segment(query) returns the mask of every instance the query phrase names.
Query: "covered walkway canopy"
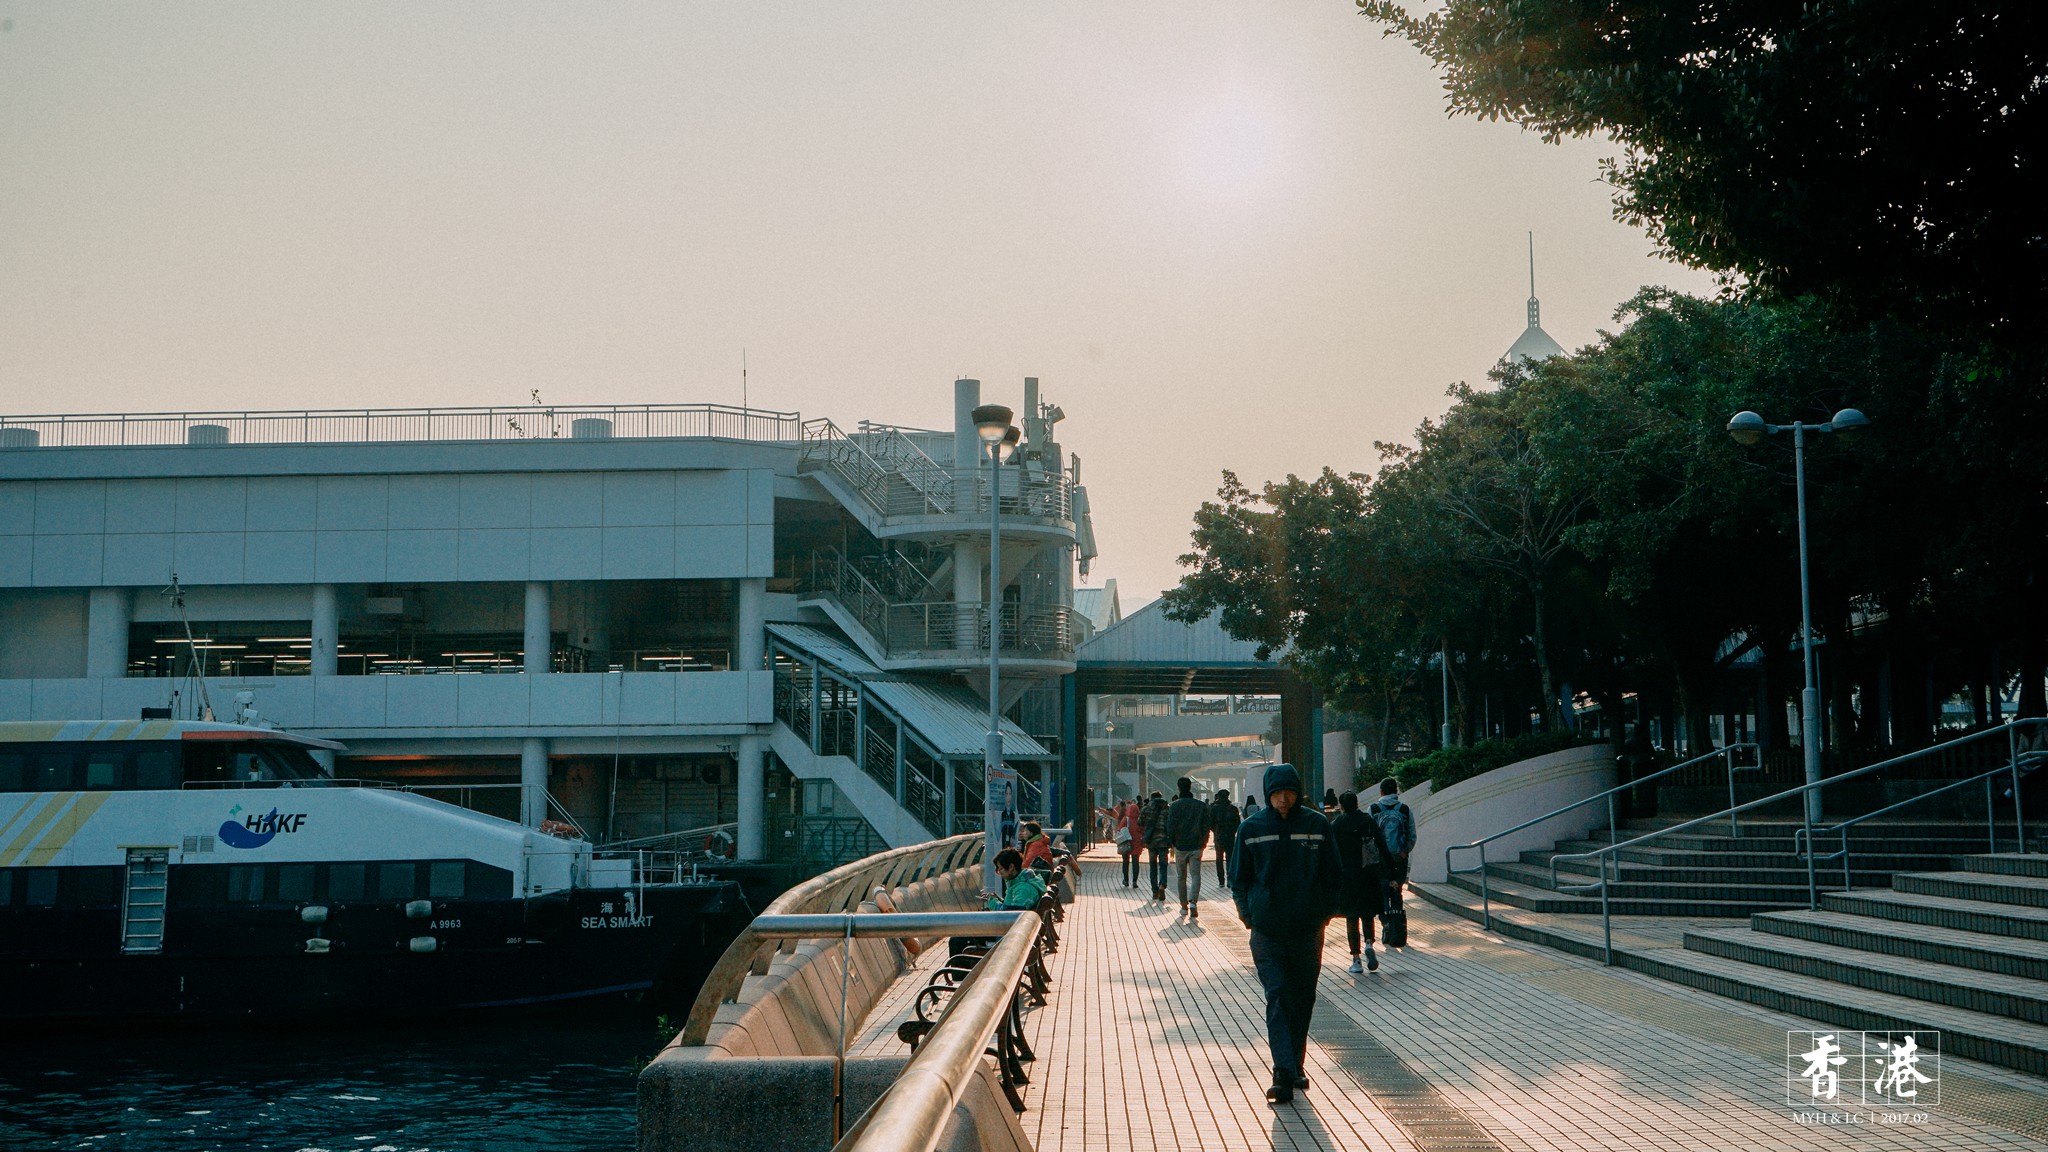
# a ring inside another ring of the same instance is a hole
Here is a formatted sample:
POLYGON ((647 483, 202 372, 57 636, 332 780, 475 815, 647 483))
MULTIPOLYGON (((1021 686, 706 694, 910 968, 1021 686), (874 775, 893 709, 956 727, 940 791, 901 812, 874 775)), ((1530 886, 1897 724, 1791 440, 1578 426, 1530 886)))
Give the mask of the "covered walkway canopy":
POLYGON ((1229 636, 1215 613, 1192 625, 1167 618, 1162 600, 1156 600, 1089 640, 1076 651, 1076 671, 1062 678, 1061 796, 1075 806, 1061 815, 1076 821, 1076 835, 1085 837, 1094 831, 1087 812, 1087 697, 1110 694, 1152 694, 1277 695, 1281 697, 1282 744, 1285 755, 1302 773, 1307 796, 1320 798, 1323 789, 1321 697, 1314 687, 1276 660, 1258 660, 1256 644, 1229 636))

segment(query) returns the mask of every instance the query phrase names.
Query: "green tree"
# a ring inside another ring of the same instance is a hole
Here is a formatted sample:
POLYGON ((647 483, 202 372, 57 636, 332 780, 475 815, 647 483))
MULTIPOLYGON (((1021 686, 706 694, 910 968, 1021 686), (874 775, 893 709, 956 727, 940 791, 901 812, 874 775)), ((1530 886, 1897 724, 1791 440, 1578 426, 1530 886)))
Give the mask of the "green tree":
POLYGON ((2048 304, 2048 230, 2044 230, 2042 140, 2048 140, 2048 6, 2026 3, 1812 0, 1451 0, 1420 16, 1393 0, 1355 0, 1363 14, 1414 44, 1443 71, 1451 113, 1518 122, 1552 141, 1569 136, 1609 136, 1621 150, 1604 165, 1618 218, 1645 227, 1663 252, 1685 263, 1725 273, 1782 300, 1815 294, 1858 315, 1893 313, 1951 328, 1992 332, 2003 342, 2040 347, 2039 318, 2048 304))

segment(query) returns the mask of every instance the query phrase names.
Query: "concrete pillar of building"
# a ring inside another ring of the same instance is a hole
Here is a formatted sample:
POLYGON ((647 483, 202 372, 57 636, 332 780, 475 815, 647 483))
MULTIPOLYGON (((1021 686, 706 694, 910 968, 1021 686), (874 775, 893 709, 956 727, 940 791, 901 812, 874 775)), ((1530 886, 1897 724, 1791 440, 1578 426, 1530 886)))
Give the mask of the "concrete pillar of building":
POLYGON ((732 670, 750 672, 762 670, 765 662, 766 578, 742 578, 738 582, 732 670))
POLYGON ((549 763, 549 742, 542 738, 525 738, 521 745, 521 822, 530 827, 537 827, 548 818, 547 795, 549 763))
POLYGON ((531 581, 526 584, 524 618, 524 668, 527 673, 544 673, 552 671, 552 628, 550 604, 550 583, 543 581, 531 581))
POLYGON ((955 437, 953 466, 956 478, 956 513, 964 514, 972 510, 975 502, 971 497, 980 459, 979 435, 972 418, 973 409, 980 405, 980 381, 962 378, 955 381, 955 437))
POLYGON ((766 772, 765 738, 758 735, 742 736, 738 746, 737 847, 738 858, 743 861, 758 861, 766 858, 765 794, 766 772))
POLYGON ((953 643, 956 648, 971 649, 979 647, 979 624, 976 610, 984 598, 984 566, 986 546, 972 541, 962 541, 954 545, 953 589, 956 608, 953 643))
POLYGON ((126 676, 132 606, 130 589, 123 587, 100 587, 89 590, 88 614, 86 676, 90 678, 121 678, 126 676))
POLYGON ((338 639, 338 612, 335 586, 331 584, 316 584, 312 591, 310 640, 310 672, 316 676, 331 676, 337 673, 338 639))

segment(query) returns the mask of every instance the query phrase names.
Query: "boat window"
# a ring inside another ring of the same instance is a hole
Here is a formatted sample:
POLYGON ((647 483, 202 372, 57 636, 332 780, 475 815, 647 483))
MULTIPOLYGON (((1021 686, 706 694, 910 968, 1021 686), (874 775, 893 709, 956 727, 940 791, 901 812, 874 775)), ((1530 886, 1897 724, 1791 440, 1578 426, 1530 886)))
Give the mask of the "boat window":
POLYGON ((75 777, 73 756, 69 748, 56 747, 39 750, 31 754, 26 784, 29 791, 49 791, 68 790, 74 787, 75 777))
POLYGON ((363 899, 365 892, 365 879, 366 865, 359 863, 339 863, 328 866, 328 887, 327 898, 336 901, 349 901, 363 899))
POLYGON ((179 768, 177 756, 172 749, 151 749, 138 752, 135 758, 133 773, 133 787, 139 789, 176 789, 179 782, 179 768))
POLYGON ((13 897, 14 885, 14 870, 0 869, 0 907, 5 907, 11 905, 13 897))
POLYGON ((227 899, 231 902, 257 902, 263 900, 264 880, 264 867, 259 865, 239 865, 228 868, 227 899))
POLYGON ((85 759, 85 789, 90 790, 111 790, 116 786, 117 776, 125 758, 119 750, 107 751, 97 749, 88 753, 85 759))
POLYGON ((26 903, 33 907, 45 907, 55 905, 58 885, 58 870, 54 868, 32 868, 24 870, 26 903))
POLYGON ((463 861, 449 862, 435 862, 430 865, 429 896, 439 899, 461 899, 464 895, 466 866, 463 861))
POLYGON ((26 757, 18 753, 0 753, 0 792, 15 792, 24 790, 24 779, 26 767, 26 757))
POLYGON ((275 899, 282 901, 303 902, 312 900, 314 895, 315 866, 310 864, 289 864, 279 866, 275 899))
POLYGON ((416 889, 416 866, 410 862, 384 862, 379 867, 378 896, 384 900, 409 900, 415 897, 416 889))
POLYGON ((293 745, 264 745, 263 752, 271 778, 282 780, 324 780, 328 778, 325 771, 306 749, 293 745))

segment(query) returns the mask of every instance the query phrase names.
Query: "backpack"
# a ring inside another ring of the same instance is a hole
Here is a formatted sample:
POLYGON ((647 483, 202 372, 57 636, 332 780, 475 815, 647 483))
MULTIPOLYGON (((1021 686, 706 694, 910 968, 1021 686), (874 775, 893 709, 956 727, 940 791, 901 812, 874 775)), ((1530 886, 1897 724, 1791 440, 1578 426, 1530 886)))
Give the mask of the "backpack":
POLYGON ((1396 855, 1404 855, 1414 847, 1412 836, 1413 819, 1412 814, 1405 802, 1398 801, 1394 806, 1388 807, 1376 802, 1371 808, 1370 813, 1379 826, 1387 845, 1388 851, 1396 855))

